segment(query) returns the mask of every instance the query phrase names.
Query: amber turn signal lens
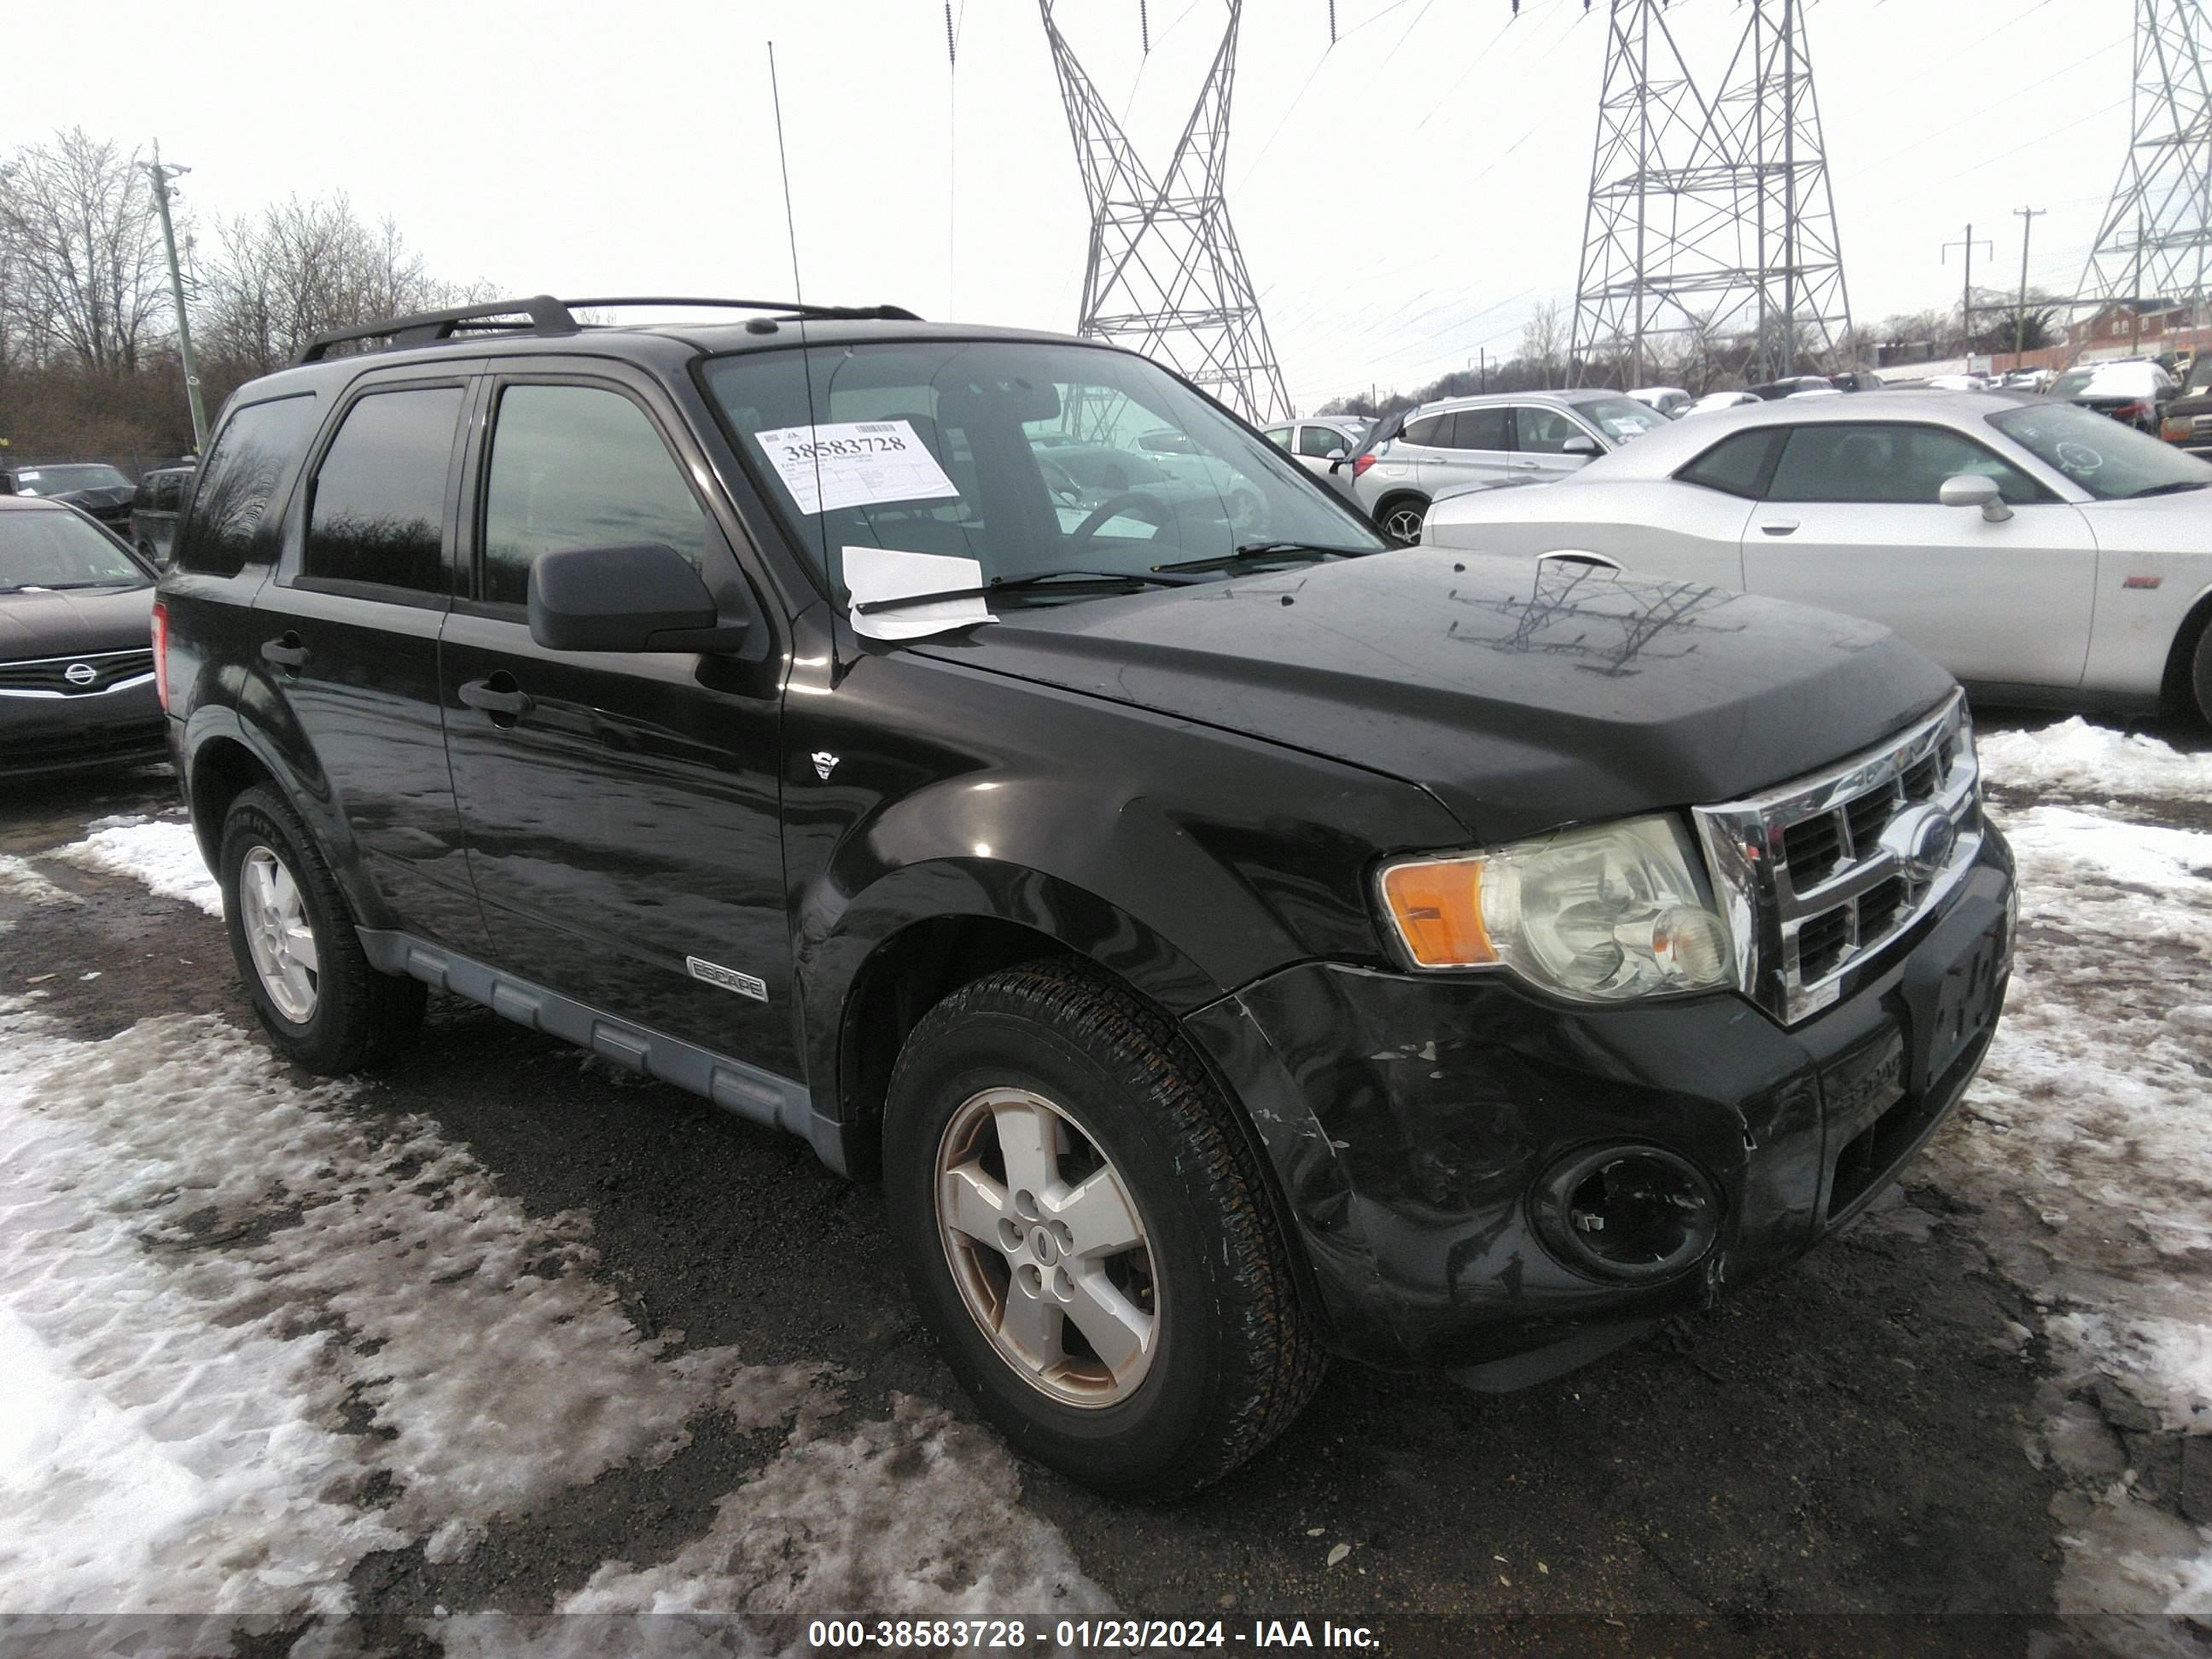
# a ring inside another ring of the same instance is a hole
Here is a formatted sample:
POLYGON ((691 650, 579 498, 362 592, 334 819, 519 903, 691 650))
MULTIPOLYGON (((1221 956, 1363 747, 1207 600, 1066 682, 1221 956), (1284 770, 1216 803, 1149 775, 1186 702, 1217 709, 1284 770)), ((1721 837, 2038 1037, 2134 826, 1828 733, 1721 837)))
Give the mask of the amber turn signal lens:
POLYGON ((1416 963, 1428 969, 1495 963, 1498 958, 1481 921, 1480 860, 1455 860, 1401 865, 1388 869, 1382 878, 1384 899, 1406 947, 1416 963))

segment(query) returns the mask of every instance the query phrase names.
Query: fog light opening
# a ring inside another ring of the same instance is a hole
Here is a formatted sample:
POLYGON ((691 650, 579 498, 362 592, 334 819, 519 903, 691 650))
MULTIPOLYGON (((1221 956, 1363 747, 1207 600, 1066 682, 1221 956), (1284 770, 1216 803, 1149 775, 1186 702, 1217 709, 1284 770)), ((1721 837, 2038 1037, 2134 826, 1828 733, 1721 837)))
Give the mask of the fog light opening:
POLYGON ((1549 1247, 1571 1267, 1606 1278, 1627 1281, 1665 1279, 1692 1267, 1706 1255, 1717 1237, 1720 1205, 1711 1182, 1687 1160, 1652 1147, 1609 1147, 1577 1153, 1561 1162, 1540 1187, 1535 1207, 1540 1231, 1549 1247))

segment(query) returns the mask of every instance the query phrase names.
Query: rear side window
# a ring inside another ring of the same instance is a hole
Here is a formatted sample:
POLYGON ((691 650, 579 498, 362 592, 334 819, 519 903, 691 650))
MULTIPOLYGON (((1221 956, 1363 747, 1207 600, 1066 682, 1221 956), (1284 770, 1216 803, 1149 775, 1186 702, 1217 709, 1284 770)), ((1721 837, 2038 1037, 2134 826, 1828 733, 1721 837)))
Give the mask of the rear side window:
POLYGON ((1286 450, 1291 447, 1291 429, 1286 426, 1267 428, 1265 434, 1270 441, 1286 450))
POLYGON ((1737 433, 1709 449, 1675 475, 1677 479, 1742 497, 1757 500, 1773 453, 1786 434, 1771 428, 1737 433))
POLYGON ((1409 444, 1424 447, 1443 447, 1447 443, 1451 416, 1447 414, 1427 416, 1408 422, 1405 427, 1401 434, 1402 441, 1409 444))
POLYGON ((379 392, 361 398, 347 413, 316 474, 301 575, 311 580, 368 584, 434 594, 446 591, 441 551, 445 499, 463 394, 460 387, 440 386, 379 392))
POLYGON ((1457 410, 1451 417, 1453 426, 1449 447, 1459 450, 1504 451, 1510 447, 1507 434, 1508 411, 1504 406, 1489 406, 1457 410))
POLYGON ((220 575, 234 574, 250 562, 268 562, 274 555, 274 537, 262 533, 270 501, 289 487, 318 420, 318 401, 309 393, 244 405, 234 410, 217 434, 199 475, 199 484, 179 532, 175 563, 179 569, 220 575))
POLYGON ((702 569, 711 532, 708 519, 653 423, 629 398, 605 388, 578 386, 513 385, 500 395, 485 498, 482 599, 519 606, 526 601, 529 566, 540 553, 563 549, 651 543, 666 544, 702 569))

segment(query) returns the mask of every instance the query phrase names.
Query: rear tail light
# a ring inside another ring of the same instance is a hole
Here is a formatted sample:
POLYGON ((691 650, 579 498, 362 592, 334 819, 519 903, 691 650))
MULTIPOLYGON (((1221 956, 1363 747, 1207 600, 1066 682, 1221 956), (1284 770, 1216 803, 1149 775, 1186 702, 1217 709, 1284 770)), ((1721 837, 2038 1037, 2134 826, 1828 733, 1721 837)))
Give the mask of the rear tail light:
POLYGON ((2147 402, 2139 400, 2118 406, 2111 413, 2117 418, 2139 419, 2151 413, 2151 405, 2147 402))
POLYGON ((168 621, 165 602, 156 601, 152 608, 151 626, 151 642, 157 698, 160 705, 166 713, 170 706, 167 659, 168 638, 168 621))
POLYGON ((1376 463, 1376 456, 1371 453, 1358 455, 1352 462, 1352 471, 1355 480, 1360 477, 1376 463))

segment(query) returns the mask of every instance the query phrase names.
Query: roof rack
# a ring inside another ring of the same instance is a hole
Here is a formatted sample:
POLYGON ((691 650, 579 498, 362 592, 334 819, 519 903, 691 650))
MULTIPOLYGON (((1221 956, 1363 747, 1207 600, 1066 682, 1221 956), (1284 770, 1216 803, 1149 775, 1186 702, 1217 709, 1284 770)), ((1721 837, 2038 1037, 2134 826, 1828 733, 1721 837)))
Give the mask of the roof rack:
POLYGON ((574 311, 623 307, 706 307, 768 312, 815 319, 920 320, 916 313, 896 306, 850 307, 809 305, 796 301, 656 296, 563 300, 541 294, 529 298, 416 313, 317 335, 303 349, 295 362, 304 364, 324 361, 333 346, 353 342, 389 340, 388 349, 442 343, 464 334, 503 333, 553 337, 574 335, 583 330, 574 311))

